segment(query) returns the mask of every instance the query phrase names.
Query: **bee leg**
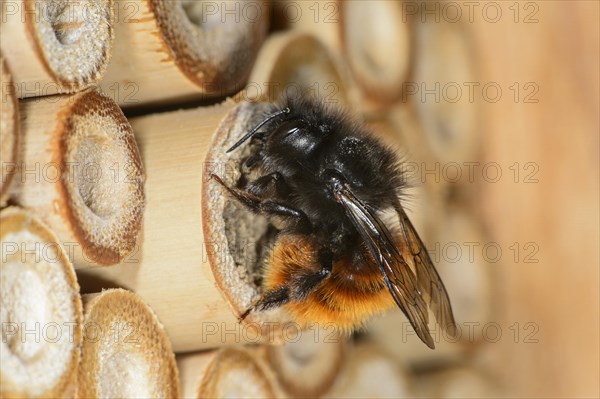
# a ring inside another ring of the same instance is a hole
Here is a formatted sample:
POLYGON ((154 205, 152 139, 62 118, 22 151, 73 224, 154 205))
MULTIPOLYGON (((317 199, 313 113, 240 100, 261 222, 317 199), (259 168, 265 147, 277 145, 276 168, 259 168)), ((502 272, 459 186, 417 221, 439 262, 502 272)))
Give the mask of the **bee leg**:
POLYGON ((284 179, 282 174, 278 172, 274 172, 267 175, 262 176, 250 183, 247 187, 247 191, 252 194, 259 196, 265 193, 269 187, 271 183, 274 183, 275 189, 278 194, 283 197, 289 195, 290 189, 288 185, 284 179))
POLYGON ((236 188, 229 187, 216 175, 212 174, 211 177, 215 179, 220 184, 236 199, 255 213, 263 213, 269 215, 273 215, 288 218, 295 219, 301 231, 305 231, 307 232, 312 230, 312 224, 305 213, 302 211, 280 202, 272 200, 264 200, 252 194, 236 188))
POLYGON ((304 271, 296 274, 292 277, 291 290, 291 296, 296 301, 300 301, 306 298, 320 283, 331 275, 333 263, 333 256, 330 250, 326 249, 321 249, 318 253, 318 258, 321 269, 316 271, 314 270, 304 271))
POLYGON ((247 158, 245 162, 245 166, 250 169, 252 168, 258 163, 263 160, 264 156, 261 151, 247 158))
POLYGON ((249 308, 240 316, 239 320, 241 321, 245 319, 253 310, 265 310, 277 307, 282 305, 290 301, 290 296, 288 287, 280 287, 266 292, 262 295, 260 299, 249 308))
POLYGON ((256 302, 240 316, 239 320, 242 321, 254 310, 265 310, 277 307, 286 304, 292 300, 296 301, 300 301, 307 297, 323 280, 330 276, 332 270, 333 260, 333 254, 327 249, 321 249, 318 253, 318 259, 321 266, 321 270, 310 270, 297 273, 293 276, 289 287, 283 286, 265 292, 257 302, 256 302))

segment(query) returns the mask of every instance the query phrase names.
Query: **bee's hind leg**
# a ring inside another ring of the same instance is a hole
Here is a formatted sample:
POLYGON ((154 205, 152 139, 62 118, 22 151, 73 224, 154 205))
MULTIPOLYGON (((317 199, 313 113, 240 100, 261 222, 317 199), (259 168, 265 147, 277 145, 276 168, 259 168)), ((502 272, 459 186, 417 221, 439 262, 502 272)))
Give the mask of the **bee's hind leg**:
POLYGON ((331 275, 333 264, 333 254, 327 249, 321 248, 318 252, 318 264, 321 268, 317 270, 313 269, 304 270, 296 272, 291 278, 290 287, 291 285, 291 295, 294 301, 300 301, 306 298, 320 283, 331 275))
POLYGON ((287 303, 291 300, 289 289, 286 287, 281 287, 276 289, 265 292, 257 302, 256 302, 249 308, 239 317, 239 321, 244 320, 252 311, 257 310, 265 310, 273 308, 278 307, 287 303))
POLYGON ((240 316, 239 320, 242 321, 254 310, 265 310, 281 306, 291 301, 301 301, 307 297, 320 283, 331 275, 333 262, 333 256, 329 250, 325 249, 321 249, 318 253, 318 257, 320 269, 316 270, 314 269, 298 271, 294 273, 288 286, 284 286, 266 291, 256 303, 255 303, 240 316))

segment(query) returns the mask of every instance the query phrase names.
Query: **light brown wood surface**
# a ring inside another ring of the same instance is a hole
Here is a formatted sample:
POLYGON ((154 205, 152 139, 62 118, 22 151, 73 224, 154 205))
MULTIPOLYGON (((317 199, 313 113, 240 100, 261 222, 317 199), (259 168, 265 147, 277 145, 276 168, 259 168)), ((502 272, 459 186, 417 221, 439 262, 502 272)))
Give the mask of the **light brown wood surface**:
POLYGON ((496 24, 481 22, 472 26, 483 64, 482 82, 497 82, 505 92, 498 103, 485 103, 483 132, 484 162, 495 162, 502 166, 502 179, 496 183, 481 184, 479 210, 492 239, 506 247, 517 242, 521 250, 517 263, 509 250, 503 255, 495 284, 501 295, 497 298, 502 339, 488 348, 498 358, 486 362, 501 374, 510 395, 521 397, 597 397, 599 393, 599 241, 599 116, 598 3, 585 1, 565 2, 539 2, 521 11, 521 22, 515 24, 512 13, 496 24), (509 87, 517 81, 521 95, 516 102, 509 87), (523 18, 536 10, 533 23, 523 23, 523 18), (513 166, 516 161, 520 172, 516 180, 513 166), (528 254, 532 263, 523 261, 528 254), (519 334, 514 336, 517 322, 519 334))

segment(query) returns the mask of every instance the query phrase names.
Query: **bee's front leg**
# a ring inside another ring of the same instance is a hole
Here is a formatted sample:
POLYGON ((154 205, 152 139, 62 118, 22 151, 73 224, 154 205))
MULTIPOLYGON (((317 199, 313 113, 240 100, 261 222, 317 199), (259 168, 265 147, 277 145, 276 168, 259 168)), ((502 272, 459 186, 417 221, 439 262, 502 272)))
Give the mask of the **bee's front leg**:
POLYGON ((312 224, 306 214, 301 210, 295 208, 282 202, 274 200, 260 198, 253 194, 236 188, 231 188, 224 183, 221 178, 213 174, 210 177, 214 179, 230 193, 234 198, 254 212, 273 216, 277 216, 290 219, 296 222, 300 232, 301 231, 308 232, 312 231, 312 224))
POLYGON ((260 177, 254 181, 248 184, 247 191, 252 194, 259 196, 263 195, 273 183, 275 188, 275 192, 281 197, 286 197, 291 191, 289 186, 285 180, 282 174, 278 172, 274 172, 260 177))

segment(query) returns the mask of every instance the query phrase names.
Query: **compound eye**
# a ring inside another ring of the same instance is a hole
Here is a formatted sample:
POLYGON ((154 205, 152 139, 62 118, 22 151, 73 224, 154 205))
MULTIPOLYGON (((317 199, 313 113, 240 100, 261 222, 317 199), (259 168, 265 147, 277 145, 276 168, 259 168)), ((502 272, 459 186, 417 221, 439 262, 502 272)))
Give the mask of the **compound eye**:
POLYGON ((274 144, 282 146, 288 151, 303 153, 311 152, 320 141, 320 137, 323 133, 316 134, 304 120, 300 119, 296 119, 292 120, 286 121, 277 127, 273 135, 274 144))
POLYGON ((299 133, 303 129, 307 128, 307 124, 301 119, 295 119, 293 120, 285 121, 279 126, 275 129, 274 135, 280 139, 284 139, 292 135, 299 133))

